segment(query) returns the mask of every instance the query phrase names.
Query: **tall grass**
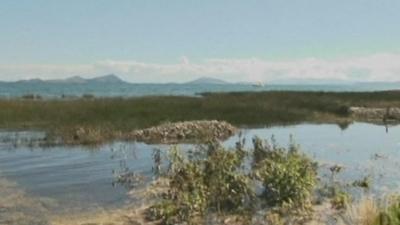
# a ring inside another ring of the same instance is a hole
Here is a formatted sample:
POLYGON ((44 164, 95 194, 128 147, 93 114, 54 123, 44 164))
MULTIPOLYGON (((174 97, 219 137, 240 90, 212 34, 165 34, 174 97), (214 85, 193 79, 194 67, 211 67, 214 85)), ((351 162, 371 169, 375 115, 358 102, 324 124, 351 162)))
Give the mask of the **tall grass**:
POLYGON ((391 107, 400 106, 400 92, 394 91, 383 92, 351 93, 305 92, 275 91, 269 92, 249 93, 245 92, 239 93, 225 93, 203 94, 204 97, 164 96, 129 98, 99 98, 87 99, 83 98, 66 100, 38 100, 22 99, 0 100, 0 128, 35 128, 49 130, 67 130, 78 127, 88 127, 109 132, 120 131, 129 131, 134 129, 150 127, 165 122, 173 122, 177 121, 211 119, 223 120, 239 126, 271 125, 304 122, 333 122, 349 120, 348 110, 349 106, 391 107))
POLYGON ((339 222, 340 225, 374 225, 378 217, 379 213, 379 207, 377 203, 373 198, 369 197, 364 197, 362 200, 357 203, 350 205, 344 214, 339 222))

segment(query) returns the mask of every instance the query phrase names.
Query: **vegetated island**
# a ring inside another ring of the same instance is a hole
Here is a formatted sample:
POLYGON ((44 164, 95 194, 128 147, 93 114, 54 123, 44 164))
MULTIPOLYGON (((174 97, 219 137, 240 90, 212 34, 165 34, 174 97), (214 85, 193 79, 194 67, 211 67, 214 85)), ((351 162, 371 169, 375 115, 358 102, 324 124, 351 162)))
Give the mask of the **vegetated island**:
POLYGON ((133 131, 174 122, 200 120, 212 120, 225 121, 237 127, 248 127, 280 125, 302 123, 335 123, 344 128, 353 121, 364 121, 381 123, 400 120, 400 91, 364 92, 348 92, 342 93, 328 92, 269 91, 271 92, 264 92, 203 93, 200 97, 174 96, 154 96, 122 98, 97 98, 93 96, 83 96, 82 98, 66 99, 17 98, 0 100, 0 129, 42 130, 48 132, 49 137, 56 137, 72 144, 94 144, 121 138, 128 138, 133 131), (80 130, 80 137, 75 137, 80 130))

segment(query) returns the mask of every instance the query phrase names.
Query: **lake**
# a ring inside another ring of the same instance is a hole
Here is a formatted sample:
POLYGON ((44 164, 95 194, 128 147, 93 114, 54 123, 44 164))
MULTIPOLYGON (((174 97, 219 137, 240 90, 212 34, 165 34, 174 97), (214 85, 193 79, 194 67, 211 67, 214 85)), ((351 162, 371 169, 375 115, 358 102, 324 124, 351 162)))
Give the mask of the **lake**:
MULTIPOLYGON (((161 149, 164 156, 169 146, 165 145, 148 145, 141 143, 135 143, 117 142, 97 147, 63 146, 56 146, 43 148, 35 145, 30 139, 40 139, 44 134, 40 132, 19 132, 1 131, 0 137, 0 200, 8 200, 23 199, 24 203, 13 207, 13 211, 21 211, 27 215, 31 214, 36 218, 50 214, 65 214, 99 209, 118 208, 131 203, 135 200, 127 197, 128 188, 116 183, 116 175, 127 170, 146 176, 146 181, 151 181, 153 174, 152 170, 153 162, 153 149, 161 149), (22 138, 26 141, 15 141, 22 138), (26 205, 28 201, 31 205, 26 205)), ((255 135, 268 140, 272 135, 281 146, 287 146, 292 135, 303 151, 320 162, 321 168, 321 174, 328 174, 328 167, 337 164, 344 166, 344 172, 339 175, 340 180, 351 182, 369 175, 373 181, 372 193, 380 194, 400 190, 400 126, 385 126, 363 123, 354 123, 345 129, 333 124, 303 124, 290 126, 243 129, 242 134, 246 139, 247 147, 251 147, 251 140, 255 135)), ((233 147, 238 139, 237 135, 224 142, 225 147, 233 147)), ((0 202, 0 218, 4 215, 11 213, 6 208, 2 209, 2 204, 12 204, 5 202, 0 202)), ((184 150, 192 147, 189 145, 181 145, 184 150)))
POLYGON ((101 97, 121 97, 146 96, 151 95, 155 96, 164 95, 178 95, 193 96, 199 93, 208 92, 227 92, 250 91, 323 91, 342 92, 346 91, 351 92, 372 91, 395 90, 400 89, 400 83, 366 83, 337 85, 333 84, 298 85, 294 84, 288 85, 272 84, 261 87, 254 87, 250 84, 226 84, 222 85, 218 84, 177 84, 173 83, 167 84, 149 84, 111 83, 106 85, 102 84, 72 84, 34 83, 25 83, 23 82, 9 83, 0 82, 0 98, 8 98, 19 97, 24 95, 35 94, 39 95, 45 98, 60 98, 62 95, 71 97, 81 96, 85 94, 90 94, 101 97))

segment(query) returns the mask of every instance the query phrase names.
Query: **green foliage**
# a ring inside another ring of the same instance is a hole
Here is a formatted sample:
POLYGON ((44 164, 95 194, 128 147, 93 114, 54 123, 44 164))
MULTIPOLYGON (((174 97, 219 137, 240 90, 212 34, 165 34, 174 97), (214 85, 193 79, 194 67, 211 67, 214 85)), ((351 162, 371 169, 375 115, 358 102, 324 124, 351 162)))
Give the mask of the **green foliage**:
POLYGON ((176 148, 172 149, 170 157, 171 163, 170 171, 167 176, 169 180, 169 186, 161 202, 150 208, 149 213, 149 218, 160 220, 164 224, 174 224, 185 221, 192 222, 196 220, 201 220, 205 213, 209 210, 220 212, 243 212, 249 209, 250 204, 255 195, 251 185, 249 176, 241 171, 245 156, 243 152, 239 149, 235 151, 229 151, 217 145, 210 145, 207 154, 205 158, 194 158, 186 159, 176 148))
POLYGON ((209 151, 207 160, 205 161, 204 180, 209 192, 209 206, 214 208, 218 211, 238 211, 247 209, 246 202, 249 203, 254 195, 253 191, 250 185, 251 183, 248 175, 240 172, 241 167, 244 159, 244 154, 240 150, 234 151, 229 151, 225 150, 220 147, 212 148, 209 151))
MULTIPOLYGON (((32 95, 28 95, 21 99, 0 99, 0 128, 26 128, 43 129, 49 132, 55 132, 63 138, 69 135, 72 128, 79 127, 92 128, 100 131, 100 133, 129 132, 135 129, 140 129, 158 125, 167 121, 173 122, 189 120, 209 120, 214 119, 223 120, 235 125, 268 125, 292 123, 311 121, 340 122, 349 120, 348 106, 380 107, 400 107, 400 92, 347 93, 304 92, 284 91, 271 91, 269 92, 245 93, 221 93, 205 94, 201 97, 167 96, 152 96, 133 98, 98 98, 88 95, 81 98, 63 99, 43 99, 39 101, 31 101, 39 97, 32 95)), ((115 135, 107 135, 103 138, 116 138, 115 135)))
POLYGON ((329 171, 331 172, 331 179, 321 187, 318 190, 319 197, 325 199, 326 197, 330 201, 332 208, 338 210, 342 210, 347 209, 347 208, 350 204, 352 202, 352 198, 347 189, 350 186, 347 184, 345 184, 336 180, 336 176, 344 170, 344 167, 336 164, 329 167, 329 171))
POLYGON ((400 201, 398 200, 396 200, 393 204, 388 207, 385 211, 380 213, 374 225, 399 225, 400 223, 400 201))
POLYGON ((168 192, 166 194, 163 201, 159 204, 152 208, 152 213, 157 219, 161 219, 166 224, 174 224, 180 221, 189 221, 199 215, 202 215, 205 211, 207 204, 207 190, 203 180, 204 172, 200 161, 194 161, 190 162, 186 161, 176 148, 171 150, 171 165, 170 172, 167 177, 170 179, 168 192))
POLYGON ((341 191, 337 191, 339 192, 335 192, 334 196, 331 198, 331 202, 332 208, 336 209, 337 210, 346 209, 347 207, 351 202, 351 197, 347 192, 341 191))
POLYGON ((274 144, 272 146, 268 144, 260 144, 260 140, 255 140, 254 150, 257 154, 259 158, 255 158, 253 165, 255 166, 255 176, 262 182, 265 189, 264 193, 265 199, 270 206, 275 206, 290 205, 295 207, 304 206, 310 202, 310 198, 317 182, 317 164, 305 155, 299 152, 297 147, 293 144, 290 144, 289 151, 274 144))
POLYGON ((368 176, 364 177, 363 179, 354 181, 352 185, 356 187, 364 188, 364 189, 368 190, 372 186, 371 182, 372 184, 371 178, 368 176))
MULTIPOLYGON (((307 156, 299 151, 299 146, 292 141, 287 149, 277 145, 274 137, 270 141, 262 140, 256 137, 253 141, 253 149, 244 149, 244 142, 238 142, 234 150, 223 149, 219 144, 211 144, 201 151, 187 152, 190 154, 181 154, 177 148, 172 149, 169 157, 170 161, 170 170, 166 173, 162 173, 168 180, 168 186, 163 192, 161 199, 148 210, 148 217, 152 220, 157 220, 164 224, 200 224, 205 223, 205 219, 216 218, 221 219, 239 215, 241 219, 246 218, 243 222, 251 222, 261 217, 253 213, 266 210, 262 220, 268 224, 302 224, 312 218, 312 207, 319 193, 324 200, 330 201, 333 209, 340 210, 351 209, 352 197, 344 190, 352 184, 343 185, 339 182, 335 182, 334 176, 344 169, 336 165, 329 168, 332 173, 332 182, 317 190, 317 163, 307 156), (259 195, 255 194, 256 183, 262 183, 263 193, 259 195)), ((396 206, 392 206, 380 215, 381 221, 396 221, 397 211, 396 206)), ((361 180, 358 186, 365 186, 365 180, 361 180)), ((379 223, 375 225, 387 224, 391 225, 397 223, 379 223)))
POLYGON ((329 169, 331 173, 331 178, 332 182, 335 182, 335 179, 336 175, 343 171, 344 167, 336 164, 332 166, 329 169))

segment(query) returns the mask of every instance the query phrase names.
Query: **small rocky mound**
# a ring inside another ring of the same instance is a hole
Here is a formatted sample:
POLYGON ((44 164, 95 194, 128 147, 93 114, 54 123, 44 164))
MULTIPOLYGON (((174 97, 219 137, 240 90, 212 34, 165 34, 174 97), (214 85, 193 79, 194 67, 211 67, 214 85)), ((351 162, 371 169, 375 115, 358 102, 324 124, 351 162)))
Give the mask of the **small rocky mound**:
POLYGON ((351 114, 356 118, 366 120, 384 120, 382 121, 391 120, 400 120, 400 108, 393 107, 383 108, 377 108, 357 107, 351 107, 350 110, 351 114))
POLYGON ((203 120, 201 121, 191 121, 172 123, 168 123, 146 129, 134 131, 131 134, 131 139, 148 143, 168 143, 189 142, 213 139, 224 140, 236 133, 237 129, 233 126, 227 122, 214 120, 210 121, 203 120))

